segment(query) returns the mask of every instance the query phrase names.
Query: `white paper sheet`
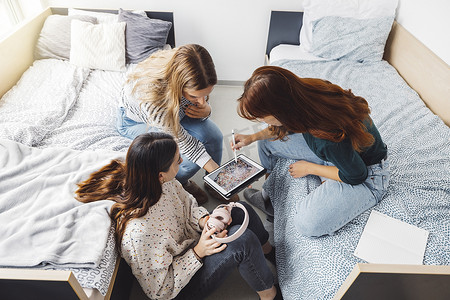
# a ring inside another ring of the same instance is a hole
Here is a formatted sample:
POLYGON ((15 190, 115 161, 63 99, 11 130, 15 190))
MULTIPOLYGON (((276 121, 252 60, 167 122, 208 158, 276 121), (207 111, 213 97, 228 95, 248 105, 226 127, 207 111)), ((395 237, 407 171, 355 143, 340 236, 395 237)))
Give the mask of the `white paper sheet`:
POLYGON ((355 250, 354 255, 370 263, 399 264, 423 264, 423 259, 429 232, 425 230, 388 216, 374 210, 371 213, 358 244, 355 250))

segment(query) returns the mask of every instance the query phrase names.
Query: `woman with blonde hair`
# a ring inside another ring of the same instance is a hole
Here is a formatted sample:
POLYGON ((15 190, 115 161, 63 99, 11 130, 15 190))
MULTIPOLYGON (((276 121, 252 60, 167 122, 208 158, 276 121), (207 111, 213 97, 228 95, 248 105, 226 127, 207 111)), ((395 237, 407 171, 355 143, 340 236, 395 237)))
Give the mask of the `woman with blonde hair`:
MULTIPOLYGON (((333 233, 363 212, 378 203, 386 192, 389 180, 389 167, 387 159, 387 148, 369 114, 370 110, 366 100, 336 85, 324 80, 312 78, 301 78, 283 68, 271 66, 257 68, 245 85, 243 94, 238 101, 238 113, 246 119, 264 122, 270 126, 252 135, 236 134, 236 144, 231 147, 238 149, 257 141, 261 163, 271 173, 279 157, 297 161, 289 166, 289 175, 295 178, 313 175, 320 177, 322 184, 298 203, 294 223, 300 233, 309 236, 319 236, 333 233)), ((245 199, 273 216, 273 208, 266 190, 247 189, 244 193, 245 199)))
MULTIPOLYGON (((177 140, 183 160, 177 178, 186 190, 194 196, 201 205, 209 198, 190 178, 201 168, 210 173, 220 165, 222 157, 223 136, 216 124, 209 119, 211 108, 208 103, 209 95, 217 81, 217 77, 214 64, 210 55, 206 49, 200 45, 191 44, 172 49, 157 51, 138 65, 130 75, 122 91, 122 104, 117 122, 117 128, 120 134, 131 139, 143 133, 162 131, 170 134, 177 140)), ((207 189, 213 196, 223 200, 220 196, 211 189, 207 189)), ((231 201, 237 201, 236 197, 231 201)))
MULTIPOLYGON (((80 183, 76 195, 77 200, 85 203, 107 199, 115 202, 111 208, 110 215, 115 225, 116 242, 122 256, 128 263, 146 295, 151 299, 203 299, 222 283, 234 268, 238 268, 242 276, 262 299, 274 299, 279 292, 274 285, 274 279, 265 259, 264 252, 268 253, 273 249, 268 241, 269 235, 257 214, 250 205, 245 204, 248 214, 248 227, 239 238, 226 244, 221 244, 211 237, 217 229, 209 229, 205 225, 209 218, 208 210, 198 205, 194 197, 185 191, 175 177, 183 160, 176 142, 170 134, 153 132, 143 134, 134 139, 127 153, 125 162, 117 159, 90 175, 88 179, 80 183)), ((227 228, 231 234, 240 228, 244 218, 242 211, 233 209, 231 213, 232 220, 227 228)), ((223 238, 227 233, 226 229, 217 235, 223 238)))

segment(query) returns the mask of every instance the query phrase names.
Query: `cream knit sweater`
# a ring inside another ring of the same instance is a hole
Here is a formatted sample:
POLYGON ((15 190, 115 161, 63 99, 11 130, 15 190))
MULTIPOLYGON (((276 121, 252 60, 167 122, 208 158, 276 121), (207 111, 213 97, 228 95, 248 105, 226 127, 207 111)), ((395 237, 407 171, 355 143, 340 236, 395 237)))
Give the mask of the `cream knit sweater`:
POLYGON ((201 231, 197 220, 209 212, 203 207, 199 207, 194 197, 184 190, 179 182, 175 179, 162 185, 163 192, 159 201, 151 207, 146 215, 137 219, 133 219, 127 224, 121 245, 122 255, 129 265, 142 288, 150 299, 172 299, 185 287, 195 273, 201 268, 202 264, 196 257, 192 249, 196 244, 200 236, 201 231))

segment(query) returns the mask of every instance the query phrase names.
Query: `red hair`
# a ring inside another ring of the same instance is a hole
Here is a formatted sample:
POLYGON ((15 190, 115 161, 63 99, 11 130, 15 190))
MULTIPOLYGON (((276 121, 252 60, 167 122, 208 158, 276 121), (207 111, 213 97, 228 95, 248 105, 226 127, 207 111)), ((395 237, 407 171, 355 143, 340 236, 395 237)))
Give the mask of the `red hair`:
POLYGON ((293 73, 280 67, 272 66, 264 66, 255 70, 249 80, 245 83, 243 95, 238 99, 238 114, 242 117, 252 120, 273 115, 283 126, 270 126, 271 131, 280 139, 284 139, 289 132, 300 133, 309 133, 318 138, 339 142, 347 138, 351 141, 353 149, 360 152, 374 143, 374 137, 368 132, 364 122, 370 120, 370 109, 367 102, 364 98, 356 96, 349 90, 345 90, 336 85, 324 80, 312 78, 300 78, 293 73))

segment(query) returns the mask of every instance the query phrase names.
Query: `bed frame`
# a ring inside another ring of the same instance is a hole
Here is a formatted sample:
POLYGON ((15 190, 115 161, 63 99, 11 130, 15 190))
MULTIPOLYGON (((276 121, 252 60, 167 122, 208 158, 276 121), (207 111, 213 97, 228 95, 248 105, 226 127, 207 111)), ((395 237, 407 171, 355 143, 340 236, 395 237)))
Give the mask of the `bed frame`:
POLYGON ((407 265, 385 264, 364 264, 358 263, 343 283, 332 300, 354 300, 363 299, 367 300, 390 299, 411 299, 409 300, 427 299, 442 300, 447 299, 450 294, 450 266, 440 265, 407 265))
MULTIPOLYGON (((409 85, 419 94, 421 98, 431 111, 437 115, 450 127, 450 66, 441 59, 399 24, 395 20, 386 44, 384 57, 398 72, 409 85)), ((270 21, 266 51, 266 65, 270 60, 269 54, 272 48, 280 44, 286 44, 299 45, 299 34, 304 12, 284 11, 272 11, 270 21)))
MULTIPOLYGON (((71 271, 51 270, 41 270, 21 268, 0 268, 0 299, 100 299, 105 300, 112 299, 116 300, 123 299, 128 299, 132 284, 133 278, 131 270, 125 261, 119 257, 116 262, 114 271, 107 294, 104 298, 98 293, 89 298, 71 271)), ((52 14, 67 15, 68 8, 49 7, 21 26, 14 32, 0 41, 0 97, 16 84, 22 75, 34 62, 34 49, 42 27, 47 17, 52 14)), ((167 43, 175 48, 174 21, 172 12, 161 12, 145 11, 150 18, 160 19, 172 22, 172 27, 169 34, 167 43)), ((106 10, 88 9, 91 11, 117 13, 117 10, 106 10)))

